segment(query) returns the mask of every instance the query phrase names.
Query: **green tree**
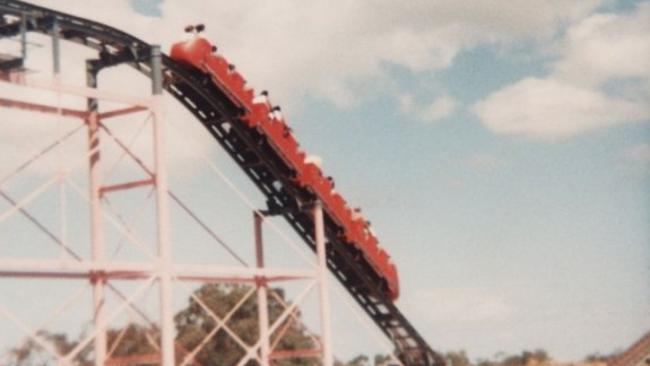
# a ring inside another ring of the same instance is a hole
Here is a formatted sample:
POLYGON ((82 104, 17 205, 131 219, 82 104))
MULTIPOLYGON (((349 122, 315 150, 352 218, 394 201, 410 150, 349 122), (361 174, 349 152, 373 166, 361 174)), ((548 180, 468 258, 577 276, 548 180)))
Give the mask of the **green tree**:
MULTIPOLYGON (((194 349, 202 340, 217 325, 210 315, 194 298, 190 297, 188 306, 176 315, 177 340, 189 350, 194 349)), ((217 316, 223 319, 243 297, 249 291, 249 287, 238 285, 210 284, 206 285, 195 291, 195 295, 217 316)), ((204 346, 197 356, 197 360, 203 365, 234 365, 245 354, 244 350, 223 328, 204 346)), ((247 345, 254 345, 259 338, 258 316, 256 296, 250 296, 232 316, 228 322, 228 327, 247 345)), ((276 349, 283 350, 309 349, 315 347, 312 340, 304 329, 298 326, 295 322, 291 322, 285 334, 278 344, 276 349)), ((268 295, 269 317, 272 324, 278 319, 284 309, 281 303, 273 296, 268 295)), ((297 366, 313 364, 313 360, 297 359, 287 359, 276 362, 281 366, 297 366)), ((276 294, 284 301, 284 294, 281 290, 275 289, 276 294)), ((250 365, 257 364, 250 361, 250 365)))
POLYGON ((355 357, 353 359, 346 363, 346 366, 369 366, 369 360, 368 356, 362 354, 355 357))
POLYGON ((594 363, 604 363, 608 364, 621 352, 616 352, 609 354, 604 355, 599 353, 600 352, 596 352, 586 356, 584 359, 585 362, 594 363))
MULTIPOLYGON (((177 356, 179 360, 188 352, 198 346, 217 324, 211 316, 194 298, 190 297, 188 304, 185 308, 175 315, 175 323, 177 331, 177 356)), ((116 344, 111 357, 124 357, 157 353, 156 346, 159 342, 159 332, 156 328, 130 324, 123 328, 107 330, 109 348, 116 344)), ((202 366, 223 366, 236 364, 245 353, 243 348, 222 328, 206 343, 195 358, 202 366)), ((197 289, 194 293, 208 309, 222 319, 249 292, 250 287, 238 285, 208 284, 197 289)), ((257 297, 253 295, 248 297, 237 311, 236 310, 226 324, 246 345, 251 346, 257 342, 259 337, 257 297)), ((48 353, 33 341, 30 340, 11 350, 9 366, 39 366, 48 364, 48 353)), ((309 334, 297 322, 286 320, 282 327, 287 329, 284 335, 277 343, 275 350, 313 349, 315 345, 309 334)), ((77 341, 70 341, 65 335, 42 332, 38 336, 54 345, 60 354, 66 354, 77 345, 77 341)), ((268 300, 271 325, 276 321, 284 310, 283 304, 274 296, 269 295, 268 300)), ((314 365, 315 359, 279 359, 275 364, 279 366, 301 366, 314 365)), ((92 365, 89 346, 76 358, 81 366, 92 365)), ((285 303, 283 290, 273 289, 281 301, 285 303)), ((250 361, 247 366, 257 365, 256 361, 250 361)))
POLYGON ((448 366, 471 366, 471 362, 468 357, 465 351, 461 350, 456 352, 454 351, 447 352, 445 355, 446 360, 447 358, 448 366))
POLYGON ((377 366, 388 366, 391 359, 392 359, 390 355, 378 354, 377 353, 374 357, 374 365, 377 366))
MULTIPOLYGON (((8 366, 41 366, 52 364, 51 359, 53 357, 50 352, 46 350, 37 342, 29 338, 19 346, 9 350, 8 366)), ((45 331, 41 331, 36 334, 38 338, 51 345, 58 354, 67 354, 77 346, 78 342, 69 340, 65 334, 51 333, 45 331)), ((84 350, 79 353, 75 359, 79 365, 86 366, 90 365, 89 354, 88 350, 84 350)))
POLYGON ((136 324, 130 324, 120 329, 110 329, 107 333, 108 344, 111 345, 112 357, 116 358, 140 355, 149 355, 158 353, 156 346, 159 342, 159 331, 153 327, 146 327, 136 324))

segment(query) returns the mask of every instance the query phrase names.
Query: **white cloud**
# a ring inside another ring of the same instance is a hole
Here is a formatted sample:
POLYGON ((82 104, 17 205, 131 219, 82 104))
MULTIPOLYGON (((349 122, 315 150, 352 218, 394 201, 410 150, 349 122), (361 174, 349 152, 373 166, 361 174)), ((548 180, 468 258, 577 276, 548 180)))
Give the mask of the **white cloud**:
MULTIPOLYGON (((340 0, 334 7, 330 1, 321 0, 308 3, 281 1, 259 6, 232 5, 226 13, 234 12, 236 21, 224 22, 219 19, 213 20, 210 35, 222 45, 225 52, 246 71, 255 84, 268 88, 284 102, 306 93, 324 97, 339 104, 341 100, 347 100, 351 82, 384 77, 381 64, 386 62, 402 66, 413 71, 437 70, 448 67, 459 52, 483 42, 508 42, 525 38, 542 38, 555 31, 561 22, 585 15, 600 1, 587 1, 578 6, 559 1, 540 1, 536 3, 537 11, 530 11, 530 3, 526 1, 512 1, 505 7, 494 1, 477 2, 445 1, 411 1, 407 6, 392 1, 366 2, 340 0)), ((354 90, 359 98, 373 93, 373 90, 354 90)), ((178 6, 178 3, 167 2, 166 7, 178 6)), ((221 9, 213 14, 223 14, 221 9)))
POLYGON ((528 77, 493 93, 475 105, 473 109, 484 124, 492 131, 499 134, 516 135, 547 139, 564 138, 595 129, 617 124, 650 119, 650 109, 648 102, 650 93, 650 3, 640 4, 633 13, 628 15, 608 14, 595 14, 570 27, 564 40, 560 59, 553 65, 551 73, 545 78, 528 77), (607 93, 608 87, 618 93, 607 93))
POLYGON ((402 113, 414 116, 417 119, 424 122, 433 122, 447 118, 453 114, 456 111, 458 103, 455 99, 447 95, 439 97, 432 102, 425 105, 418 104, 410 94, 405 94, 398 97, 399 107, 402 113))
POLYGON ((412 112, 415 107, 415 102, 413 96, 409 94, 404 94, 397 97, 397 99, 399 104, 399 108, 401 112, 406 114, 408 113, 412 113, 412 112))
POLYGON ((495 155, 488 153, 477 153, 470 156, 466 159, 466 164, 472 168, 480 170, 492 170, 502 166, 505 164, 505 160, 495 155))
POLYGON ((421 117, 426 121, 434 121, 446 118, 450 116, 456 109, 457 103, 455 99, 448 96, 444 96, 437 99, 422 111, 421 117))
POLYGON ((432 290, 420 291, 410 298, 412 302, 403 304, 410 309, 417 310, 417 314, 424 314, 426 322, 439 324, 444 323, 470 323, 474 324, 500 322, 506 321, 514 315, 515 309, 502 298, 485 290, 474 288, 441 288, 432 290))
MULTIPOLYGON (((375 90, 353 90, 350 84, 361 85, 364 80, 385 78, 383 63, 396 64, 413 71, 438 70, 449 66, 459 52, 484 42, 506 43, 522 39, 549 39, 561 24, 581 18, 597 7, 601 0, 584 1, 578 5, 556 0, 541 0, 536 3, 536 11, 531 11, 529 2, 522 0, 513 1, 505 7, 497 1, 465 2, 446 0, 437 2, 413 1, 407 6, 386 0, 375 3, 342 0, 333 7, 331 1, 319 0, 307 3, 284 0, 264 3, 248 0, 236 2, 188 2, 166 1, 161 5, 162 18, 150 17, 135 13, 127 0, 109 2, 96 0, 72 3, 52 0, 38 0, 38 4, 100 21, 167 48, 174 42, 185 37, 182 31, 184 25, 201 22, 209 26, 206 34, 258 89, 270 89, 274 102, 289 103, 284 109, 289 115, 298 108, 304 95, 326 99, 340 106, 352 105, 375 90)), ((443 96, 426 105, 412 105, 415 117, 424 121, 433 121, 449 117, 456 109, 458 103, 451 97, 443 96)), ((91 57, 91 50, 64 46, 64 79, 66 83, 80 84, 84 82, 83 67, 73 61, 91 57)), ((211 145, 207 142, 188 145, 172 139, 169 149, 173 164, 184 167, 186 161, 205 153, 211 145)), ((31 49, 29 61, 33 69, 50 70, 48 40, 43 38, 44 47, 31 49)), ((117 72, 99 80, 103 87, 118 87, 129 84, 133 93, 138 90, 129 72, 117 72)), ((191 118, 173 102, 167 108, 169 118, 180 120, 191 118)), ((137 147, 145 151, 149 146, 142 141, 137 147)), ((10 119, 9 111, 3 114, 10 119)))
POLYGON ((298 2, 289 0, 262 2, 247 0, 232 2, 166 1, 161 5, 162 18, 144 17, 129 10, 128 1, 88 1, 77 3, 41 0, 40 3, 111 24, 148 40, 168 46, 172 41, 183 38, 181 31, 185 24, 203 22, 208 26, 207 34, 259 89, 271 90, 275 102, 298 104, 301 96, 306 94, 327 99, 339 105, 347 105, 375 91, 352 88, 354 82, 385 77, 382 67, 383 62, 399 65, 413 71, 437 70, 449 66, 459 52, 484 42, 503 43, 524 39, 546 40, 556 33, 561 25, 584 17, 605 0, 589 0, 577 2, 558 0, 537 0, 533 10, 528 0, 512 0, 505 6, 501 1, 489 0, 479 2, 450 0, 435 1, 415 0, 405 4, 387 0, 364 2, 351 0, 298 2))
POLYGON ((474 106, 474 111, 490 130, 499 134, 516 135, 549 139, 566 137, 597 128, 604 127, 618 123, 641 120, 648 117, 649 110, 647 106, 620 99, 612 98, 599 91, 579 87, 563 81, 551 78, 545 79, 527 78, 492 94, 474 106))
POLYGON ((631 147, 627 149, 623 152, 623 156, 628 160, 635 163, 650 164, 650 144, 646 143, 644 144, 640 144, 631 147))
POLYGON ((588 85, 597 85, 611 78, 642 78, 650 80, 650 3, 641 3, 635 13, 629 15, 599 14, 589 17, 569 30, 564 45, 564 57, 554 66, 554 75, 563 79, 588 85))

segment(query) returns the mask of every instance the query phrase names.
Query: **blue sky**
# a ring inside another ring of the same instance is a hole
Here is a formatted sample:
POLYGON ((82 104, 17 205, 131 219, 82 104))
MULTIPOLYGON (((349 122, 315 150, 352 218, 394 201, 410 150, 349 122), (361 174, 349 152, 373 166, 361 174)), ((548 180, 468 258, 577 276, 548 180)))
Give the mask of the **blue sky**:
MULTIPOLYGON (((41 3, 109 23, 166 47, 180 37, 183 24, 203 22, 208 26, 207 34, 258 90, 269 89, 305 149, 324 158, 324 170, 336 179, 338 191, 363 210, 398 266, 403 290, 399 305, 436 350, 465 349, 474 358, 541 347, 560 360, 575 360, 595 351, 606 353, 626 346, 650 328, 650 63, 650 3, 646 1, 549 1, 413 2, 406 5, 384 1, 372 6, 351 1, 302 3, 283 1, 271 4, 248 1, 234 3, 206 2, 137 1, 77 6, 71 1, 41 3)), ((199 196, 210 192, 195 186, 205 177, 191 169, 179 169, 178 189, 199 196)), ((192 161, 192 153, 171 163, 180 166, 192 161)))

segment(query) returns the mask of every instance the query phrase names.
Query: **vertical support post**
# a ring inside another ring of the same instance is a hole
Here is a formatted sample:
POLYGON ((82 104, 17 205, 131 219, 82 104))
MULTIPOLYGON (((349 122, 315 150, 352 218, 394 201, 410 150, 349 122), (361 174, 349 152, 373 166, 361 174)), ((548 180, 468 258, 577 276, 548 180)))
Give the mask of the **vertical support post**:
POLYGON ((314 204, 313 211, 316 248, 318 260, 318 273, 320 296, 322 350, 323 366, 333 366, 333 358, 331 344, 331 331, 330 326, 331 322, 330 305, 329 291, 327 283, 327 275, 328 271, 327 264, 327 256, 325 243, 324 222, 322 204, 318 199, 314 204))
POLYGON ((24 64, 26 59, 27 53, 27 19, 25 14, 23 14, 21 18, 20 30, 21 36, 20 35, 21 51, 21 57, 23 61, 23 65, 24 64))
MULTIPOLYGON (((261 366, 269 366, 270 359, 269 324, 267 289, 267 281, 265 277, 260 276, 256 278, 258 311, 258 315, 261 358, 261 366)), ((264 268, 264 257, 262 231, 263 218, 258 212, 254 212, 255 239, 256 251, 256 264, 258 268, 264 268)))
POLYGON ((53 70, 58 83, 58 76, 60 72, 60 35, 59 37, 60 30, 58 22, 55 17, 53 22, 51 31, 52 43, 53 70))
POLYGON ((153 100, 152 108, 154 137, 154 153, 155 175, 157 218, 157 232, 159 264, 161 335, 161 352, 162 366, 175 366, 174 340, 174 327, 172 307, 172 288, 171 255, 169 228, 169 216, 168 189, 166 165, 166 147, 165 122, 162 117, 162 59, 160 46, 154 44, 151 48, 151 72, 153 100))
MULTIPOLYGON (((89 177, 91 214, 91 243, 92 247, 91 254, 93 261, 102 261, 104 257, 104 239, 100 189, 102 184, 100 165, 100 151, 98 101, 92 97, 87 100, 88 121, 89 177)), ((91 279, 93 289, 94 325, 96 329, 101 329, 94 338, 95 358, 95 366, 101 366, 105 365, 107 350, 107 341, 105 328, 105 298, 104 294, 106 278, 100 273, 96 273, 91 279)), ((97 88, 97 69, 92 61, 88 60, 86 64, 86 82, 88 87, 97 88)))

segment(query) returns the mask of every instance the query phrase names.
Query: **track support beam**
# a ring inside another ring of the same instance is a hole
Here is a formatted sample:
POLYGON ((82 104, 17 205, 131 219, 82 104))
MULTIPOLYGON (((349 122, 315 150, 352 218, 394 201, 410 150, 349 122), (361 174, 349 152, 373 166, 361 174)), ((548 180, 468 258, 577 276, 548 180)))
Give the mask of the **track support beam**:
POLYGON ((320 305, 321 315, 322 350, 323 366, 333 366, 333 357, 331 345, 331 331, 330 327, 331 321, 330 306, 329 289, 327 283, 327 277, 328 273, 327 260, 323 213, 322 202, 316 201, 313 208, 314 225, 315 233, 316 249, 318 260, 318 272, 321 307, 320 305))
MULTIPOLYGON (((98 100, 94 98, 87 98, 87 107, 88 148, 89 164, 89 188, 91 227, 91 255, 93 261, 104 261, 104 241, 103 218, 101 203, 101 192, 102 180, 100 166, 100 123, 98 115, 98 100)), ((105 327, 105 287, 106 277, 99 272, 90 279, 93 287, 93 304, 94 326, 97 333, 94 339, 95 361, 95 366, 102 366, 106 363, 107 347, 107 339, 105 327)), ((91 61, 86 61, 86 83, 88 88, 96 88, 98 71, 91 61)), ((53 51, 53 55, 56 59, 58 51, 53 51)), ((58 66, 55 60, 55 71, 58 66)))
POLYGON ((52 42, 52 49, 53 71, 56 76, 60 73, 61 66, 60 61, 60 34, 59 36, 60 28, 58 22, 55 18, 52 24, 51 34, 52 42))
MULTIPOLYGON (((268 281, 262 277, 256 278, 258 311, 259 334, 259 338, 261 342, 260 350, 261 366, 269 366, 270 358, 270 340, 269 327, 268 294, 268 281)), ((263 217, 258 213, 254 211, 254 220, 256 259, 256 264, 257 268, 264 268, 264 254, 262 232, 263 217)))
POLYGON ((166 157, 166 135, 165 122, 162 115, 162 57, 160 46, 154 44, 151 48, 151 72, 153 100, 152 110, 154 131, 154 152, 157 222, 157 231, 159 267, 160 302, 162 366, 175 366, 174 337, 174 324, 172 304, 172 288, 171 247, 169 229, 170 225, 166 157))

